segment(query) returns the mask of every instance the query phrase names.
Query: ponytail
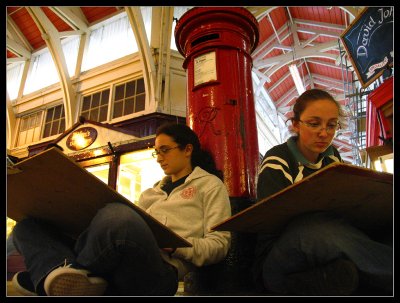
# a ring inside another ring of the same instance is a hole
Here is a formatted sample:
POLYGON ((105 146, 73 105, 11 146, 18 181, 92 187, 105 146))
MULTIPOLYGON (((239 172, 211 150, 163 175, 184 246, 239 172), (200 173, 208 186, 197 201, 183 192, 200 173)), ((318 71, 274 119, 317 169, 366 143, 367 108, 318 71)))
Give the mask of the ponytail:
POLYGON ((221 179, 223 182, 223 173, 222 171, 217 169, 216 164, 212 155, 209 151, 202 149, 200 149, 193 152, 191 162, 192 160, 192 167, 198 166, 205 170, 209 173, 214 175, 221 179))

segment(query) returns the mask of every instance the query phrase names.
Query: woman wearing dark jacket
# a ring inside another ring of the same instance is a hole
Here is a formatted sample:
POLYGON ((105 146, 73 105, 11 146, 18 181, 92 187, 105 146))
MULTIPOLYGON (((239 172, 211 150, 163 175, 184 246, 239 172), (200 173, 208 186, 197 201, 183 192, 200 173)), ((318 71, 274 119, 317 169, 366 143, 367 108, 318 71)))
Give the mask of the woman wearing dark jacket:
MULTIPOLYGON (((255 256, 254 275, 257 283, 270 292, 287 295, 351 295, 357 290, 359 283, 365 283, 390 294, 393 290, 393 251, 392 247, 373 240, 360 230, 346 222, 337 215, 326 212, 316 212, 302 215, 293 219, 279 234, 258 234, 255 256)), ((292 130, 295 134, 284 143, 274 147, 265 154, 260 167, 257 189, 257 199, 261 200, 297 182, 333 162, 342 162, 339 152, 332 144, 336 132, 340 127, 343 114, 340 106, 329 93, 318 89, 312 89, 303 93, 297 100, 293 109, 292 130)))

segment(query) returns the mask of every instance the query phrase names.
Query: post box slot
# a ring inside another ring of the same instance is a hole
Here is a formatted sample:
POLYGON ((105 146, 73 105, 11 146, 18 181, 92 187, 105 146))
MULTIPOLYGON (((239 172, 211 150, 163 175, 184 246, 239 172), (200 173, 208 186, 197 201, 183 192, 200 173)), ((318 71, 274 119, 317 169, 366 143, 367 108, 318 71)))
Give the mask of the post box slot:
POLYGON ((191 43, 192 48, 198 44, 211 40, 217 39, 219 38, 219 34, 218 33, 214 33, 214 34, 205 35, 199 38, 198 38, 191 43))

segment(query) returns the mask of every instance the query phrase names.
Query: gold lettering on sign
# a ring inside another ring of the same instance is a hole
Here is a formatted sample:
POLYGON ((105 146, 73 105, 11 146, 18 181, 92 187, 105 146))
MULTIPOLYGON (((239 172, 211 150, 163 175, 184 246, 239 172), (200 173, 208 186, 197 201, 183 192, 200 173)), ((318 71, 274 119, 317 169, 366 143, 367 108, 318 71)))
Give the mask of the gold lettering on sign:
POLYGON ((67 139, 66 144, 69 149, 77 151, 88 147, 89 146, 96 140, 97 136, 97 131, 95 128, 89 127, 86 127, 79 129, 71 133, 67 139))

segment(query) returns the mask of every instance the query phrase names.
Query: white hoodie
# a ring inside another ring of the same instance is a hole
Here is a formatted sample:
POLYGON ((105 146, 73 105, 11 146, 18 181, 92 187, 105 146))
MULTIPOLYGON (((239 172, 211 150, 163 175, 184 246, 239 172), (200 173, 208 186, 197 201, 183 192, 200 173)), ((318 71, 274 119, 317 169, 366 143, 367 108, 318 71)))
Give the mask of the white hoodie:
POLYGON ((207 172, 199 167, 195 167, 191 174, 188 176, 183 184, 173 189, 169 196, 162 190, 162 186, 171 179, 167 176, 153 186, 142 193, 139 199, 138 205, 163 224, 191 243, 193 247, 178 248, 171 256, 161 250, 161 253, 163 258, 178 269, 179 279, 182 280, 185 274, 193 270, 197 267, 216 263, 222 260, 226 255, 230 246, 230 232, 224 231, 211 231, 210 228, 231 216, 231 210, 229 196, 224 183, 217 177, 207 172))

